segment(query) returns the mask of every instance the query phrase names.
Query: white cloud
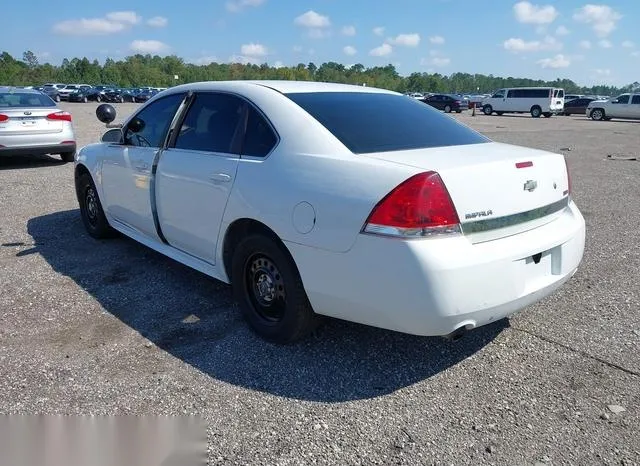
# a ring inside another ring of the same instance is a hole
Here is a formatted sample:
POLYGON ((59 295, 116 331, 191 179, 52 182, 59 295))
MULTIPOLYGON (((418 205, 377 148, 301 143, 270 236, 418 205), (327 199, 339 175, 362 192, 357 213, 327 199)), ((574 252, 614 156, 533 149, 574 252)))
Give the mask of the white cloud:
POLYGON ((100 18, 88 19, 83 19, 76 20, 67 20, 55 24, 53 28, 54 32, 66 35, 77 35, 81 36, 86 35, 104 35, 116 33, 124 31, 126 27, 124 24, 115 22, 100 18))
POLYGON ((635 46, 634 42, 627 40, 625 41, 623 41, 621 45, 625 48, 634 48, 635 46))
POLYGON ((445 43, 445 39, 441 36, 433 36, 428 38, 431 44, 439 45, 443 45, 445 43))
POLYGON ((551 36, 546 36, 543 41, 526 41, 520 38, 511 38, 502 43, 505 49, 516 53, 521 52, 530 52, 548 50, 558 50, 562 49, 563 44, 553 37, 551 36))
POLYGON ((267 48, 263 45, 258 43, 248 43, 250 44, 245 44, 241 46, 241 54, 245 56, 254 57, 262 57, 267 56, 268 52, 267 48))
POLYGON ((294 19, 294 24, 308 28, 326 28, 331 26, 330 17, 319 14, 312 10, 310 10, 294 19))
POLYGON ((118 12, 111 12, 106 15, 106 19, 114 22, 133 25, 137 24, 141 21, 141 17, 140 17, 133 11, 120 11, 118 12))
POLYGON ((105 35, 118 33, 123 31, 140 22, 142 18, 132 11, 110 12, 102 18, 83 18, 75 20, 67 20, 54 24, 53 29, 55 33, 66 35, 86 36, 93 35, 105 35))
POLYGON ((343 49, 343 51, 346 55, 351 56, 355 55, 357 52, 357 50, 352 46, 345 46, 343 49))
POLYGON ((211 63, 217 62, 217 57, 212 55, 206 55, 208 56, 204 56, 189 60, 187 61, 189 62, 198 65, 207 65, 211 63))
POLYGON ((556 35, 563 36, 570 34, 570 33, 569 29, 562 25, 556 29, 556 35))
POLYGON ((157 27, 159 28, 166 27, 168 23, 168 19, 164 17, 160 16, 156 16, 147 20, 147 25, 151 26, 152 27, 157 27))
POLYGON ((597 74, 601 76, 610 76, 611 74, 611 70, 609 69, 597 69, 595 70, 596 74, 597 74))
POLYGON ((599 37, 607 37, 612 31, 616 29, 617 22, 623 17, 620 14, 607 5, 601 5, 587 4, 577 11, 573 17, 575 21, 586 24, 590 24, 599 37))
POLYGON ((391 54, 393 50, 393 47, 387 43, 385 43, 380 46, 373 49, 369 52, 370 55, 380 57, 387 56, 391 54))
POLYGON ((320 39, 325 38, 331 36, 331 31, 329 30, 314 28, 312 28, 308 30, 308 37, 312 38, 313 39, 320 39))
POLYGON ((293 47, 293 51, 296 53, 299 53, 303 51, 303 47, 298 45, 297 45, 293 47))
POLYGON ((584 49, 587 50, 592 48, 592 45, 590 41, 586 40, 582 40, 581 42, 580 40, 579 46, 584 49))
POLYGON ((634 57, 640 57, 640 51, 635 51, 631 53, 631 56, 634 57))
POLYGON ((263 4, 265 0, 233 0, 227 2, 226 5, 227 10, 234 13, 242 11, 245 7, 257 7, 263 4))
POLYGON ((154 40, 134 40, 130 45, 130 49, 136 53, 149 54, 159 53, 165 51, 169 49, 168 45, 160 41, 154 40))
POLYGON ((229 58, 228 62, 230 63, 251 64, 255 64, 257 65, 262 64, 262 60, 258 58, 239 55, 233 55, 229 58))
POLYGON ((373 29, 373 33, 378 36, 382 36, 384 34, 385 30, 385 28, 383 27, 376 27, 373 29))
POLYGON ((276 69, 285 67, 283 62, 278 60, 273 65, 276 69))
POLYGON ((598 42, 598 45, 602 48, 612 48, 613 45, 612 44, 609 40, 603 39, 598 42))
POLYGON ((516 19, 521 23, 534 24, 548 24, 554 22, 558 15, 557 10, 552 5, 542 6, 534 5, 527 1, 522 1, 515 4, 513 8, 516 19))
POLYGON ((344 26, 342 29, 342 34, 346 36, 355 36, 356 34, 356 28, 353 26, 344 26))
POLYGON ((430 64, 437 67, 444 67, 450 65, 451 61, 450 58, 444 57, 435 57, 430 60, 430 64))
POLYGON ((419 34, 415 33, 410 34, 400 34, 394 38, 390 38, 386 41, 392 45, 397 45, 411 47, 415 47, 419 45, 421 39, 419 34))
POLYGON ((553 69, 566 68, 570 66, 571 62, 567 56, 566 58, 563 54, 559 54, 554 57, 550 58, 546 58, 536 61, 543 68, 549 68, 553 69))

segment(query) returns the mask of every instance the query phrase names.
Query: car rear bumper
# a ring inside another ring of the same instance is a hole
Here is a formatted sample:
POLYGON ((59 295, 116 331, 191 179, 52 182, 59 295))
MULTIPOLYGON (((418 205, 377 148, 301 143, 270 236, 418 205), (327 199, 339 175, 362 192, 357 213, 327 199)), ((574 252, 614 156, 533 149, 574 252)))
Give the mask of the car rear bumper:
POLYGON ((298 267, 311 304, 317 313, 360 323, 411 334, 430 336, 447 335, 462 327, 469 329, 491 323, 513 314, 551 294, 572 277, 582 259, 585 241, 585 222, 577 207, 572 201, 560 217, 548 224, 525 232, 496 240, 473 244, 467 236, 434 239, 406 240, 360 235, 352 249, 345 253, 331 253, 296 244, 287 243, 298 267), (541 253, 538 264, 532 257, 541 253))
POLYGON ((12 147, 0 147, 0 156, 36 155, 55 154, 75 152, 77 147, 75 143, 70 143, 66 144, 40 145, 12 147))

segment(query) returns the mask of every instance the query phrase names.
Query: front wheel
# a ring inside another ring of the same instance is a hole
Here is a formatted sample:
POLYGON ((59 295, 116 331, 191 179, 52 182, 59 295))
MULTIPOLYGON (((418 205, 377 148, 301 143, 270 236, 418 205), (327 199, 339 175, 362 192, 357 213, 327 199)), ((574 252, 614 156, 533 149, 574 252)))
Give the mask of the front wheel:
POLYGON ((115 236, 115 231, 109 225, 103 210, 94 182, 89 174, 85 173, 78 178, 76 184, 76 189, 80 208, 81 218, 89 235, 97 239, 107 238, 115 236))
POLYGON ((485 105, 483 108, 483 113, 486 115, 490 115, 493 113, 493 109, 491 105, 485 105))
POLYGON ((450 113, 452 109, 451 106, 447 105, 444 108, 444 112, 446 113, 450 113))
POLYGON ((604 111, 601 109, 597 108, 591 111, 591 119, 595 121, 601 121, 606 118, 605 117, 604 111))
POLYGON ((252 235, 243 239, 236 248, 232 260, 231 280, 234 296, 238 303, 245 319, 253 331, 261 337, 268 341, 281 344, 291 343, 302 338, 315 329, 319 322, 318 316, 314 313, 305 291, 295 263, 283 247, 275 239, 262 235, 252 235))

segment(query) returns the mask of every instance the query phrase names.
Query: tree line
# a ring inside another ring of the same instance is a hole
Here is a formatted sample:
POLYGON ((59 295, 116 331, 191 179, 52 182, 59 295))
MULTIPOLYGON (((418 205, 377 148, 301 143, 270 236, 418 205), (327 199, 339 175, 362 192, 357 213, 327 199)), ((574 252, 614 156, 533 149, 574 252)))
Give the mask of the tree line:
POLYGON ((317 65, 313 62, 284 67, 274 67, 267 64, 213 63, 199 65, 185 62, 183 58, 173 55, 164 57, 136 54, 117 61, 108 57, 102 65, 96 59, 80 58, 64 59, 60 65, 41 63, 32 51, 25 51, 21 60, 4 51, 0 56, 0 85, 23 86, 28 85, 41 85, 48 82, 99 84, 123 87, 137 87, 141 86, 164 87, 191 82, 214 80, 260 79, 307 80, 355 84, 388 89, 400 92, 471 92, 487 93, 503 87, 552 86, 564 88, 567 93, 611 95, 632 90, 640 86, 637 82, 621 88, 605 85, 589 87, 581 86, 569 79, 558 79, 550 81, 457 72, 450 75, 414 72, 407 76, 401 76, 393 65, 366 67, 361 64, 348 66, 332 61, 317 65))

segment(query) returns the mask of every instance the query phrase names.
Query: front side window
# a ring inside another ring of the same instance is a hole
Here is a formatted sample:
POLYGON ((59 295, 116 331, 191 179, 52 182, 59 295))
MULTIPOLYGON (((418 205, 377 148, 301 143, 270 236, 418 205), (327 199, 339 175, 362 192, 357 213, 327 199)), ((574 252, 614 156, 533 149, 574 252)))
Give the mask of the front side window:
POLYGON ((616 98, 618 104, 628 104, 629 102, 629 95, 622 95, 616 98))
POLYGON ((181 93, 179 94, 173 94, 153 102, 142 110, 129 122, 125 131, 125 145, 144 147, 162 147, 168 130, 177 110, 184 98, 185 94, 181 93))
POLYGON ((175 148, 187 150, 202 151, 222 153, 238 153, 238 149, 234 145, 241 126, 240 124, 246 103, 238 97, 229 94, 201 93, 196 95, 181 126, 180 130, 176 139, 175 148))
POLYGON ((634 95, 632 99, 632 104, 640 104, 640 95, 634 95))
POLYGON ((326 128, 351 151, 357 154, 406 150, 483 143, 491 141, 479 133, 415 99, 408 99, 401 95, 382 93, 356 92, 312 92, 284 94, 308 113, 326 128))
POLYGON ((505 94, 505 90, 499 90, 491 97, 494 98, 504 98, 505 94))

